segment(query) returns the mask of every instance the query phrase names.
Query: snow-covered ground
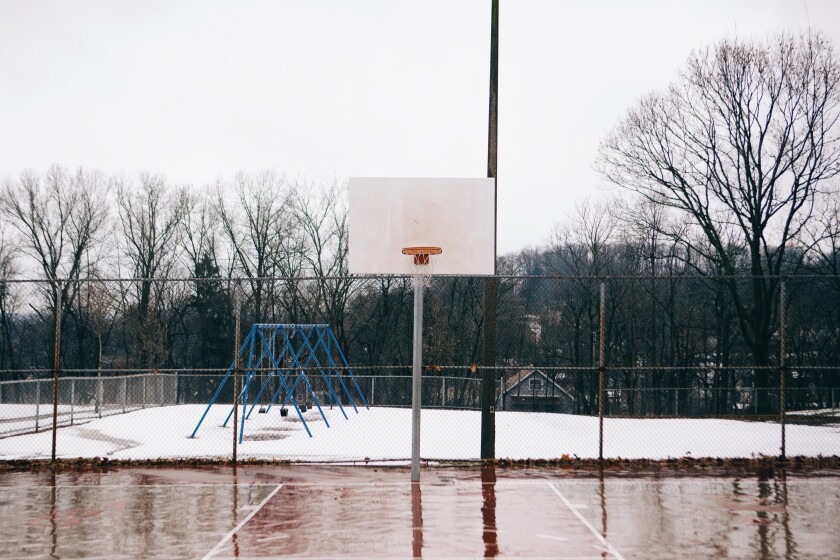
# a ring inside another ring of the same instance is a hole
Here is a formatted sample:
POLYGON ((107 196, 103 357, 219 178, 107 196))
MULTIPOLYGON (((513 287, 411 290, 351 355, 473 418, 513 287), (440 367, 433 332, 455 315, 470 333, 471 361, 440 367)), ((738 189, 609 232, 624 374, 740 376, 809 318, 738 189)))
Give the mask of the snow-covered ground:
MULTIPOLYGON (((47 430, 52 428, 53 403, 37 405, 33 404, 14 404, 2 403, 0 407, 0 438, 19 434, 47 430)), ((130 410, 135 407, 129 407, 125 409, 120 405, 108 404, 99 412, 94 405, 69 405, 63 404, 58 406, 58 425, 63 426, 85 422, 98 417, 123 413, 123 410, 130 410)))
MULTIPOLYGON (((411 409, 377 407, 348 412, 349 420, 343 417, 338 408, 325 410, 330 427, 326 426, 316 409, 304 413, 313 435, 310 439, 293 410, 289 417, 281 417, 277 407, 265 414, 254 413, 246 423, 245 439, 237 452, 241 459, 308 461, 402 460, 410 457, 411 409)), ((140 410, 59 429, 56 454, 63 458, 109 457, 113 459, 229 458, 232 445, 231 427, 220 427, 231 406, 214 405, 194 439, 189 438, 205 407, 201 405, 180 405, 140 410)), ((604 453, 606 457, 663 459, 688 456, 736 458, 779 454, 780 426, 776 423, 710 419, 606 419, 604 453)), ((514 459, 555 459, 563 456, 593 458, 598 456, 598 418, 544 413, 496 412, 496 457, 514 459)), ((428 409, 422 412, 421 455, 424 459, 445 460, 476 459, 480 454, 480 412, 428 409)), ((787 425, 787 455, 792 456, 840 455, 840 423, 823 426, 787 425)), ((49 458, 51 449, 50 431, 0 439, 0 460, 49 458)))

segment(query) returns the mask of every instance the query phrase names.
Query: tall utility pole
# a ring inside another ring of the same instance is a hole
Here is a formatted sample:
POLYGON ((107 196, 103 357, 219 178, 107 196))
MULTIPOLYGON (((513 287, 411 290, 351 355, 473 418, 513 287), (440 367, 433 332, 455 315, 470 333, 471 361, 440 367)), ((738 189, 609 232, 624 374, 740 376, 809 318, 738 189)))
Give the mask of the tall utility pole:
MULTIPOLYGON (((481 404, 482 411, 481 420, 481 459, 495 459, 495 428, 496 360, 496 315, 497 281, 495 277, 485 279, 483 350, 483 363, 485 367, 482 371, 481 404)), ((490 80, 489 95, 488 152, 487 165, 487 177, 497 179, 497 136, 498 114, 498 41, 499 19, 499 0, 492 0, 491 19, 490 80)), ((496 271, 497 235, 497 210, 494 210, 494 274, 496 271)), ((494 185, 494 198, 497 203, 498 186, 494 185)))

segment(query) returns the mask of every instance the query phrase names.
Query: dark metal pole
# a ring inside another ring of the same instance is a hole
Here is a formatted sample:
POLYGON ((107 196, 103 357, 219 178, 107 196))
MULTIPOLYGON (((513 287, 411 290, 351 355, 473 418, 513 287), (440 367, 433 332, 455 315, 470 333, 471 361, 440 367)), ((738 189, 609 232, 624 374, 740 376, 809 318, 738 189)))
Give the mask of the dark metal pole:
POLYGON ((598 400, 599 420, 599 460, 603 460, 604 423, 605 369, 605 285, 602 281, 600 285, 600 316, 599 321, 600 325, 599 332, 599 396, 598 400))
POLYGON ((232 286, 234 290, 233 299, 234 311, 235 315, 234 348, 235 355, 234 370, 233 395, 233 425, 232 423, 233 442, 232 463, 235 468, 237 461, 238 439, 237 440, 238 416, 238 405, 237 398, 239 391, 239 381, 240 359, 239 351, 240 343, 240 334, 241 312, 239 301, 239 287, 237 283, 232 286))
POLYGON ((780 287, 780 353, 779 357, 780 365, 780 413, 781 435, 781 451, 780 455, 781 459, 785 459, 786 455, 786 361, 786 294, 784 281, 782 281, 780 287))
MULTIPOLYGON (((481 388, 482 399, 481 430, 481 459, 495 459, 495 417, 494 413, 496 380, 496 315, 497 281, 495 277, 485 279, 483 350, 483 364, 481 388)), ((498 70, 499 0, 492 0, 491 17, 491 40, 488 141, 487 177, 497 179, 498 70)), ((494 214, 494 274, 496 265, 496 218, 494 214)), ((494 199, 497 199, 498 186, 494 184, 494 199)))
POLYGON ((59 279, 56 283, 55 314, 54 358, 53 400, 53 419, 52 434, 51 461, 56 461, 57 433, 57 424, 59 393, 60 346, 61 327, 62 289, 62 283, 59 279))

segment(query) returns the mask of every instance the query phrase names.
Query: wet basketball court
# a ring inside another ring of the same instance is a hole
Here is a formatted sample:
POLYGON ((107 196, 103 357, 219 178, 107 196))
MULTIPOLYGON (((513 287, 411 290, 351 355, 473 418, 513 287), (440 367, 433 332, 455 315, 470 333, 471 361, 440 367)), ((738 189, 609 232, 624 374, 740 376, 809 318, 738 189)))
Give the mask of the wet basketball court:
POLYGON ((672 473, 611 473, 581 477, 562 469, 425 468, 420 484, 410 484, 408 470, 401 468, 352 467, 295 465, 192 469, 125 468, 82 472, 0 472, 0 558, 265 558, 269 557, 364 558, 828 558, 840 550, 837 514, 840 509, 840 480, 835 473, 703 476, 676 476, 672 473))

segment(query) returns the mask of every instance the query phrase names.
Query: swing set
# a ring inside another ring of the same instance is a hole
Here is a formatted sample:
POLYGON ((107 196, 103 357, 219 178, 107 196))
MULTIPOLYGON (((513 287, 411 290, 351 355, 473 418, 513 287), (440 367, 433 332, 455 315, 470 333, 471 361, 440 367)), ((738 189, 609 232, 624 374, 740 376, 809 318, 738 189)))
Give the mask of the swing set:
MULTIPOLYGON (((239 442, 243 442, 245 423, 270 385, 273 379, 277 379, 277 387, 266 407, 260 406, 259 412, 268 412, 282 394, 281 411, 285 411, 288 403, 292 405, 310 438, 312 434, 303 414, 308 396, 317 408, 326 426, 331 427, 313 388, 313 381, 321 380, 326 387, 329 406, 337 405, 345 419, 349 419, 336 389, 340 387, 354 411, 358 414, 356 403, 345 379, 350 380, 362 405, 369 410, 368 404, 331 328, 325 324, 253 324, 238 352, 240 363, 247 363, 244 367, 245 378, 244 385, 222 426, 226 427, 232 416, 236 406, 242 406, 239 442), (250 393, 265 373, 259 390, 248 408, 250 393), (299 385, 304 393, 302 404, 295 397, 299 385), (306 370, 319 375, 311 381, 306 370), (333 358, 333 349, 337 350, 338 362, 333 358)), ((234 360, 213 396, 190 437, 194 438, 199 428, 233 372, 236 364, 234 360)))

